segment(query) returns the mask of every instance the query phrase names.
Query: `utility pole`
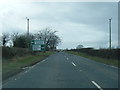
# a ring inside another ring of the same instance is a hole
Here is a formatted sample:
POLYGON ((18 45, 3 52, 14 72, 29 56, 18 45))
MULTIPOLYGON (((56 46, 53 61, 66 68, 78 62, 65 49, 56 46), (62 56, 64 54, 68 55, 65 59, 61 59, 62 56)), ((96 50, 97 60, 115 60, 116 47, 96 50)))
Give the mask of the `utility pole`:
POLYGON ((109 49, 111 49, 111 23, 112 19, 113 18, 109 19, 109 49))
POLYGON ((29 18, 26 17, 27 23, 27 41, 28 45, 27 43, 28 48, 30 48, 30 43, 29 30, 29 18))
POLYGON ((27 22, 27 35, 29 38, 29 20, 26 16, 27 22))

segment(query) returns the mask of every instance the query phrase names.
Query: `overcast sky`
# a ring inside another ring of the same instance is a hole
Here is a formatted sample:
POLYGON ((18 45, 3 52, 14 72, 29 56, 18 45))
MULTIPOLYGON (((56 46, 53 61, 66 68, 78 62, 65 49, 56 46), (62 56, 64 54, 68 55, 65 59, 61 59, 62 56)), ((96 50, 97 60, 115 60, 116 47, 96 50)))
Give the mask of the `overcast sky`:
POLYGON ((0 6, 0 12, 3 12, 0 16, 0 21, 2 21, 0 25, 0 30, 2 30, 2 32, 7 32, 11 33, 16 32, 25 33, 26 31, 26 18, 27 16, 30 20, 30 33, 34 33, 44 28, 49 27, 53 29, 54 30, 58 30, 57 35, 59 35, 62 40, 62 43, 57 47, 62 49, 69 48, 75 48, 78 46, 77 45, 81 44, 85 47, 103 48, 108 47, 108 39, 109 41, 108 34, 109 29, 108 26, 108 19, 112 17, 112 46, 117 47, 118 41, 118 3, 116 2, 27 2, 15 3, 11 2, 7 3, 7 2, 1 5, 0 6))

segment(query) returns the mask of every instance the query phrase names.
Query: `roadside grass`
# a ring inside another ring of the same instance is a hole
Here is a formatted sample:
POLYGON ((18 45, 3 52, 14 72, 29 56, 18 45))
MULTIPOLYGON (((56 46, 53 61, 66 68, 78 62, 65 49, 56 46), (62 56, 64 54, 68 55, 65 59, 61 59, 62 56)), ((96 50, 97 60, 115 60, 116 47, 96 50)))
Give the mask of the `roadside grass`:
POLYGON ((18 56, 15 57, 10 60, 7 60, 3 59, 2 62, 2 72, 3 80, 10 77, 11 76, 23 70, 22 68, 25 67, 30 66, 36 64, 36 63, 41 61, 50 55, 54 53, 55 52, 49 52, 51 51, 44 53, 43 52, 37 53, 34 55, 28 55, 20 57, 18 56))
POLYGON ((78 52, 70 51, 66 51, 64 52, 68 53, 81 56, 95 61, 103 63, 110 65, 112 65, 120 68, 120 66, 117 64, 120 63, 120 61, 111 59, 107 59, 94 56, 86 55, 88 54, 78 52))

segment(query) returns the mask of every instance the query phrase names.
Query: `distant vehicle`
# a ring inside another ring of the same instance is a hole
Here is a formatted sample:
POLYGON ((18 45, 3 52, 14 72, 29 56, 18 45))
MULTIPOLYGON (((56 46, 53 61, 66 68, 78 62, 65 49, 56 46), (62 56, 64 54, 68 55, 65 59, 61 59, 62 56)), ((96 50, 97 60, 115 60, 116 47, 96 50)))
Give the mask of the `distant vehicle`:
POLYGON ((60 52, 62 51, 62 49, 58 49, 55 51, 60 52))

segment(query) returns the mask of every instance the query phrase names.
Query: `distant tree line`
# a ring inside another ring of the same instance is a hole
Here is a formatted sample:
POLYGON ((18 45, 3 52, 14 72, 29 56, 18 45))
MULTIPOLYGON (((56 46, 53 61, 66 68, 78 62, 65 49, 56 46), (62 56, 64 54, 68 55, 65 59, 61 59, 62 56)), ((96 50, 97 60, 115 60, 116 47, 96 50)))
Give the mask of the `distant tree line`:
POLYGON ((31 41, 32 40, 36 39, 39 40, 44 40, 46 50, 52 50, 56 49, 56 48, 61 41, 60 37, 57 35, 56 34, 57 31, 53 30, 50 28, 47 28, 43 29, 33 34, 31 33, 30 32, 29 36, 26 34, 19 34, 18 32, 10 34, 8 33, 3 33, 2 36, 2 42, 1 40, 2 46, 7 46, 7 44, 12 47, 28 48, 29 48, 31 41))

